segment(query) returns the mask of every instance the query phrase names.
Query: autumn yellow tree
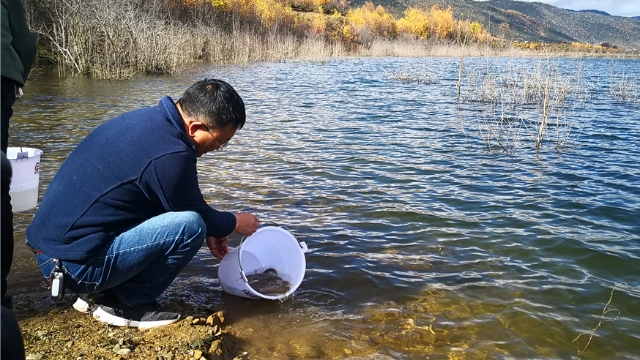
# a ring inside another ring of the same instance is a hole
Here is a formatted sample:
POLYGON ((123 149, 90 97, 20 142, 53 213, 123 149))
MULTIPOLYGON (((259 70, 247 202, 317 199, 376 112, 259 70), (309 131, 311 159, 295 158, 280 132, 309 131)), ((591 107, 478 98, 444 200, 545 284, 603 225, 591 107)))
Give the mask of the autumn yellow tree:
POLYGON ((372 2, 367 2, 361 7, 348 11, 346 15, 348 24, 344 26, 350 28, 346 30, 352 38, 357 36, 357 33, 365 29, 369 30, 375 34, 387 37, 395 35, 396 29, 396 23, 392 14, 387 13, 383 6, 378 5, 377 8, 372 2), (356 34, 354 34, 354 29, 356 34))
POLYGON ((398 20, 396 24, 398 34, 406 34, 418 37, 424 39, 428 38, 428 20, 429 14, 423 10, 416 8, 410 7, 404 12, 404 17, 398 20))
POLYGON ((299 23, 298 17, 292 9, 290 5, 280 0, 207 0, 218 9, 239 15, 245 22, 245 24, 253 20, 261 28, 265 29, 273 26, 277 26, 281 28, 289 26, 299 23))
POLYGON ((471 22, 468 20, 458 20, 457 23, 457 37, 460 41, 467 42, 483 43, 491 38, 491 37, 487 30, 478 22, 471 22))
POLYGON ((316 13, 313 15, 312 22, 312 28, 314 32, 319 34, 325 32, 327 27, 327 21, 325 16, 321 13, 316 13))
POLYGON ((450 7, 444 10, 439 7, 438 5, 434 5, 431 9, 429 13, 429 25, 430 31, 428 32, 439 38, 444 39, 451 38, 453 35, 455 22, 453 16, 453 9, 450 7))

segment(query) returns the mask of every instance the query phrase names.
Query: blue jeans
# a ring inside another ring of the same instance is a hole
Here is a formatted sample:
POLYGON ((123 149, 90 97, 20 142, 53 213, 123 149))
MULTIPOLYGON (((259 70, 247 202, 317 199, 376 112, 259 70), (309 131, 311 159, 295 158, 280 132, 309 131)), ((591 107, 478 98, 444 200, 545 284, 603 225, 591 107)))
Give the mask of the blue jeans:
MULTIPOLYGON (((111 295, 116 295, 121 303, 131 306, 153 302, 165 291, 181 271, 191 260, 203 244, 206 237, 206 225, 198 213, 188 211, 166 213, 150 219, 116 237, 109 248, 102 254, 83 262, 74 262, 62 260, 65 274, 65 287, 73 292, 87 294, 107 291, 111 295)), ((47 281, 54 266, 53 259, 44 254, 35 255, 39 266, 47 281)))

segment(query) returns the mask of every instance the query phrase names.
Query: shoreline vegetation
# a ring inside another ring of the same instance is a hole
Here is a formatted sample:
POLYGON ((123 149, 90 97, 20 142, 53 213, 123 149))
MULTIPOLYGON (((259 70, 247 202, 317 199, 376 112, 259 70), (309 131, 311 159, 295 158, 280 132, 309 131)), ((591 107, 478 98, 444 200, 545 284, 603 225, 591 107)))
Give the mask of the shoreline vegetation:
POLYGON ((28 21, 39 37, 38 63, 39 67, 56 66, 60 76, 86 75, 100 79, 127 79, 136 75, 155 74, 172 74, 192 63, 243 64, 260 61, 302 60, 317 61, 346 56, 397 57, 441 56, 445 57, 482 56, 534 57, 541 56, 609 56, 638 58, 638 53, 630 53, 607 44, 595 45, 578 43, 566 44, 548 44, 510 41, 503 36, 510 26, 505 23, 498 26, 498 34, 490 34, 481 23, 454 19, 452 7, 444 9, 436 5, 427 10, 410 6, 398 20, 383 7, 368 3, 353 9, 347 0, 56 0, 47 1, 24 0, 28 21))

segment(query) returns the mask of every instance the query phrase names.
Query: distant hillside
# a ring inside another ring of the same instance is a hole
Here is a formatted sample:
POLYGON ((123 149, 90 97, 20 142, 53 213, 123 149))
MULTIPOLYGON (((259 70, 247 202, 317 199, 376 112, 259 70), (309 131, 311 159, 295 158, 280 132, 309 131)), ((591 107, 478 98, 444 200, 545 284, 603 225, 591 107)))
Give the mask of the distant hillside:
MULTIPOLYGON (((590 9, 588 10, 580 10, 577 12, 587 12, 601 15, 608 16, 612 16, 609 13, 602 11, 590 9)), ((573 10, 568 10, 571 11, 573 10)))
MULTIPOLYGON (((640 49, 640 21, 634 18, 628 17, 613 16, 593 10, 585 11, 572 11, 536 2, 527 2, 508 0, 475 1, 471 0, 371 0, 374 4, 383 6, 397 17, 401 17, 405 9, 411 6, 427 9, 437 4, 445 8, 450 5, 454 10, 454 16, 459 19, 466 19, 480 22, 494 35, 502 35, 509 39, 521 41, 568 42, 578 42, 594 44, 609 43, 624 48, 634 47, 640 49), (504 33, 500 34, 500 25, 504 23, 509 23, 509 29, 504 33)), ((352 0, 351 6, 355 7, 363 4, 368 0, 352 0)))
POLYGON ((623 47, 640 47, 640 22, 628 17, 608 16, 586 12, 575 12, 536 2, 533 3, 507 0, 490 0, 487 4, 494 7, 509 10, 517 11, 538 20, 558 32, 572 37, 581 42, 597 44, 606 42, 623 47))

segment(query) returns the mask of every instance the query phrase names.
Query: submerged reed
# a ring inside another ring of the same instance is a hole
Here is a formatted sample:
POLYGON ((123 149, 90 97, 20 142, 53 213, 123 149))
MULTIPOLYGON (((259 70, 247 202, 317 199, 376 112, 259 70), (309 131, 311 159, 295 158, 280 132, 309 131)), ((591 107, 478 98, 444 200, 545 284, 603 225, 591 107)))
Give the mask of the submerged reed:
POLYGON ((518 148, 532 143, 538 154, 544 144, 550 144, 557 150, 565 149, 580 132, 584 124, 580 118, 573 116, 572 110, 581 107, 590 95, 582 75, 582 63, 578 62, 570 71, 562 71, 557 61, 549 57, 521 64, 513 58, 509 59, 506 64, 498 64, 496 60, 485 58, 483 65, 477 62, 464 65, 464 57, 460 61, 457 88, 460 104, 479 114, 476 119, 461 119, 462 130, 467 134, 469 129, 478 134, 487 149, 497 147, 512 154, 518 148))
POLYGON ((582 349, 578 349, 577 354, 578 357, 582 357, 584 353, 589 347, 594 336, 596 332, 605 322, 617 320, 620 314, 619 310, 610 306, 612 302, 615 289, 622 284, 617 284, 612 288, 608 302, 605 305, 600 316, 599 322, 592 330, 583 332, 576 337, 571 343, 577 343, 580 338, 584 335, 590 335, 585 345, 582 349), (615 313, 615 318, 606 318, 611 313, 615 313))
POLYGON ((618 74, 615 73, 615 64, 612 64, 609 82, 609 92, 612 98, 617 101, 635 103, 640 105, 640 83, 636 77, 630 76, 624 73, 618 74))

